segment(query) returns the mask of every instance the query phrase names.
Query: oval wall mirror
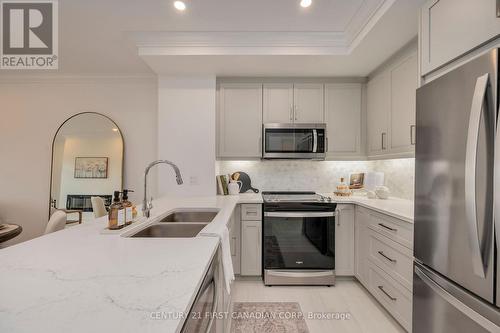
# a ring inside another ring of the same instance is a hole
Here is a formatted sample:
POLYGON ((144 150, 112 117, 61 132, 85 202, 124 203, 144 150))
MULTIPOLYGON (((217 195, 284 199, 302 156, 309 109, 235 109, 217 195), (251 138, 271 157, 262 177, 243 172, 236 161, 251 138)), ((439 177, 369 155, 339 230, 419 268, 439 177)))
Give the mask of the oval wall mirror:
POLYGON ((90 112, 86 112, 75 115, 68 119, 60 126, 53 139, 52 152, 50 207, 51 214, 56 208, 68 212, 68 223, 79 223, 93 218, 91 198, 98 196, 103 198, 106 206, 110 205, 113 191, 122 190, 124 145, 122 134, 115 122, 108 117, 101 114, 90 112))

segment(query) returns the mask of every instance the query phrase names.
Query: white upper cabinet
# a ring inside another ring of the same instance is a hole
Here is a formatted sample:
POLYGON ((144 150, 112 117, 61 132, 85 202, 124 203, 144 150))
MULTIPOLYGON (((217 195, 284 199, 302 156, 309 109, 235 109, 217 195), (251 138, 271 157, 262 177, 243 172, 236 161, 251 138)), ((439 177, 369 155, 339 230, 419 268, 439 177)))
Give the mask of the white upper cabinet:
POLYGON ((261 156, 262 140, 261 136, 262 132, 262 84, 228 84, 219 85, 218 126, 218 153, 219 157, 230 157, 257 158, 261 156))
POLYGON ((418 59, 416 50, 412 50, 391 63, 383 71, 372 77, 367 86, 367 104, 368 158, 387 158, 410 157, 414 156, 414 149, 416 137, 415 125, 416 107, 416 90, 418 86, 418 59))
POLYGON ((417 54, 412 54, 394 67, 391 71, 391 105, 390 146, 391 153, 406 152, 414 150, 415 140, 416 94, 416 90, 418 86, 418 63, 417 54))
POLYGON ((263 93, 263 119, 264 123, 324 123, 324 86, 322 83, 318 84, 314 83, 271 83, 269 84, 264 84, 263 93))
POLYGON ((303 84, 294 84, 294 122, 299 123, 324 123, 324 84, 317 84, 305 83, 303 84))
POLYGON ((368 155, 370 156, 384 154, 387 149, 388 121, 390 109, 391 89, 390 81, 391 77, 389 72, 383 72, 368 82, 367 89, 367 119, 368 141, 368 155))
POLYGON ((500 34, 500 20, 497 16, 497 0, 429 0, 423 7, 421 13, 420 35, 421 47, 421 74, 424 75, 492 39, 500 34))
POLYGON ((352 83, 354 84, 325 84, 325 121, 327 125, 328 150, 327 153, 328 158, 335 159, 345 159, 362 158, 362 137, 361 133, 362 123, 362 84, 352 83))
POLYGON ((264 123, 292 123, 294 119, 293 94, 293 84, 285 83, 282 84, 278 83, 272 84, 264 84, 263 95, 263 119, 264 123))

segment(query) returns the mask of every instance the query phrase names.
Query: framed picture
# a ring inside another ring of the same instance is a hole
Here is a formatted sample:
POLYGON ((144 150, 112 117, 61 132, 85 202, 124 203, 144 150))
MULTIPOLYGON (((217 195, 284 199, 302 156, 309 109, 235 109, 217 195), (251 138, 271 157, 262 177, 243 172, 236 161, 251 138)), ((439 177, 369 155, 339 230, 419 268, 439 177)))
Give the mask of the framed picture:
POLYGON ((350 179, 349 188, 352 189, 362 189, 364 186, 364 173, 354 173, 350 175, 350 179))
POLYGON ((108 157, 76 157, 75 160, 74 178, 89 179, 106 179, 108 175, 108 157))

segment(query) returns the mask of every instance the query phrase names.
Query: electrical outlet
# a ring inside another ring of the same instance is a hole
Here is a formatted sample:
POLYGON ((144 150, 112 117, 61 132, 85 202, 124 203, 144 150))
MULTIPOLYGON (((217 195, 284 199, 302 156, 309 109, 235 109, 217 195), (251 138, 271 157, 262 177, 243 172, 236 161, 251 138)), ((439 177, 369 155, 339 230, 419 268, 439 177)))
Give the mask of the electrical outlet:
POLYGON ((190 176, 189 179, 189 184, 192 185, 199 185, 198 181, 198 177, 196 176, 190 176))

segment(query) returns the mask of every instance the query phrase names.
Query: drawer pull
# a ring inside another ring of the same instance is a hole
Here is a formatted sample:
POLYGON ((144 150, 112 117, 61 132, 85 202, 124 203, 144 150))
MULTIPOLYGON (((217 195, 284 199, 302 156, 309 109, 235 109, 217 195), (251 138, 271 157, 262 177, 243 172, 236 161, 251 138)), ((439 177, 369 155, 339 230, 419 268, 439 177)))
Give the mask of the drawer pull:
POLYGON ((392 228, 382 223, 378 223, 378 225, 386 229, 391 231, 396 232, 398 231, 398 229, 392 228))
POLYGON ((396 301, 398 299, 392 296, 388 293, 387 293, 383 287, 384 286, 379 285, 378 288, 379 289, 392 301, 396 301))
POLYGON ((384 254, 384 252, 382 251, 378 251, 379 256, 380 255, 389 261, 393 263, 395 263, 398 261, 395 259, 393 259, 384 254))

